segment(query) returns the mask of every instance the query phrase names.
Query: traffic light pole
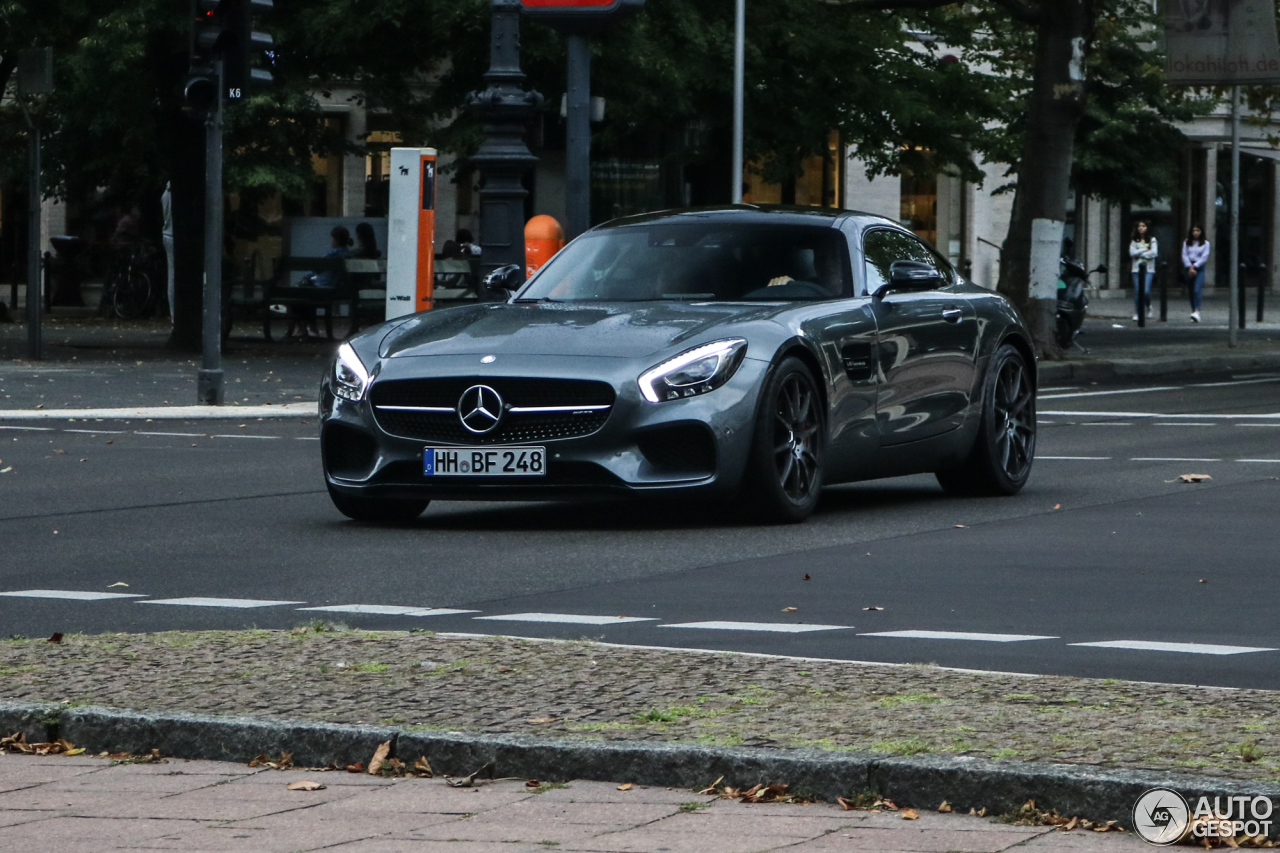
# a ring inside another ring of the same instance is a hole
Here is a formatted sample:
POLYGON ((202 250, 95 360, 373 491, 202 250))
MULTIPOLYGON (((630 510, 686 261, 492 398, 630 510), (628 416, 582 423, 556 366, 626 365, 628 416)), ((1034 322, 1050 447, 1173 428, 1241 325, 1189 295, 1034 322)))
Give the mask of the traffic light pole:
POLYGON ((41 136, 39 128, 28 114, 30 142, 29 232, 28 281, 26 287, 26 312, 28 339, 28 358, 39 361, 42 357, 42 300, 41 223, 41 136))
POLYGON ((198 373, 198 403, 221 406, 224 398, 224 375, 221 365, 222 285, 223 193, 223 60, 213 63, 218 95, 206 121, 206 173, 205 256, 203 290, 202 366, 198 373))
POLYGON ((589 36, 581 33, 571 33, 566 36, 568 75, 566 115, 566 212, 567 226, 565 230, 567 239, 572 240, 590 228, 590 153, 591 139, 590 116, 590 75, 591 57, 589 36))

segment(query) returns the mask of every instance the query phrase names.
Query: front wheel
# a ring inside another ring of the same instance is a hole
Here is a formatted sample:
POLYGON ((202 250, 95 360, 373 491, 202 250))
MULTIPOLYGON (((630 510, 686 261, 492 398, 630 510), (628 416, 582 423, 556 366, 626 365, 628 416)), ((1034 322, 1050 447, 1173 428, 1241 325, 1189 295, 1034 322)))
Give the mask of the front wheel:
POLYGON ((947 493, 957 495, 1013 495, 1022 489, 1028 479, 1034 458, 1036 438, 1035 395, 1029 365, 1016 347, 1005 343, 993 356, 983 384, 983 400, 978 433, 969 455, 961 465, 955 468, 937 472, 937 479, 947 493))
POLYGON ((131 269, 116 278, 113 300, 113 311, 118 318, 129 320, 136 319, 144 313, 150 304, 152 289, 149 277, 138 269, 131 269))
POLYGON ((429 500, 408 500, 358 497, 340 493, 329 485, 328 490, 331 500, 340 513, 353 520, 377 523, 402 523, 411 521, 421 515, 429 504, 429 500))
POLYGON ((817 505, 823 477, 825 438, 821 400, 812 374, 802 361, 794 357, 785 359, 772 374, 764 388, 746 473, 746 494, 751 515, 756 519, 770 523, 797 523, 808 517, 817 505))
POLYGON ((1061 348, 1066 349, 1070 348, 1074 339, 1071 321, 1065 315, 1058 315, 1056 319, 1056 341, 1061 348))

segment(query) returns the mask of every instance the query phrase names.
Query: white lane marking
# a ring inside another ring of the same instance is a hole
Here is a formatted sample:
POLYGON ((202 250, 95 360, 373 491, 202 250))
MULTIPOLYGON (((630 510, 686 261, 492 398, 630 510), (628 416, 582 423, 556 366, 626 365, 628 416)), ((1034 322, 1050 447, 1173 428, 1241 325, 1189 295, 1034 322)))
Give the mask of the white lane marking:
POLYGON ((1106 461, 1112 459, 1112 457, 1089 456, 1036 456, 1034 460, 1083 461, 1106 461))
POLYGON ((1069 393, 1038 396, 1039 400, 1093 397, 1155 392, 1173 390, 1179 390, 1180 386, 1159 386, 1153 387, 1104 391, 1069 393))
POLYGON ((299 608, 299 611, 310 611, 378 615, 423 617, 473 613, 478 611, 473 610, 377 605, 353 604, 316 607, 299 608))
POLYGON ((1214 655, 1230 655, 1259 652, 1277 651, 1277 649, 1268 648, 1188 643, 1157 642, 1132 640, 1117 640, 1100 642, 1068 644, 1072 646, 1132 650, 1173 652, 1180 653, 1214 655))
POLYGON ((1268 459, 1258 458, 1256 459, 1239 459, 1233 460, 1239 463, 1280 463, 1280 459, 1268 459))
POLYGON ((139 594, 108 593, 104 592, 38 589, 0 592, 0 596, 90 601, 145 597, 139 594))
POLYGON ((80 433, 97 435, 98 434, 125 434, 126 431, 100 430, 76 429, 63 429, 62 432, 69 433, 80 433))
POLYGON ((1133 423, 1129 422, 1085 422, 1076 425, 1087 426, 1113 426, 1126 427, 1133 426, 1133 423))
POLYGON ((54 431, 54 428, 19 426, 0 426, 0 429, 7 430, 34 431, 54 431))
POLYGON ((1153 425, 1160 427, 1214 427, 1220 424, 1203 422, 1171 422, 1167 423, 1159 422, 1153 425))
POLYGON ((1034 635, 1006 634, 943 631, 911 630, 869 633, 861 633, 857 636, 917 639, 952 640, 994 642, 1020 642, 1038 640, 1060 639, 1058 637, 1034 635))
POLYGON ((1079 390, 1078 389, 1083 386, 1062 386, 1058 387, 1046 387, 1039 389, 1042 392, 1053 392, 1079 390))
POLYGON ((1234 425, 1238 427, 1280 427, 1280 423, 1242 423, 1234 425))
POLYGON ((272 405, 238 406, 169 406, 126 408, 23 410, 0 410, 0 420, 30 420, 88 418, 110 420, 133 419, 205 419, 277 418, 316 415, 318 405, 314 402, 272 405))
POLYGON ((1161 462, 1222 462, 1221 458, 1194 458, 1172 457, 1133 457, 1128 461, 1161 462))
POLYGON ((319 441, 321 439, 317 436, 307 436, 303 437, 295 437, 295 441, 296 440, 319 441))
POLYGON ((177 433, 173 432, 162 432, 140 431, 134 431, 136 435, 156 436, 175 437, 206 437, 208 434, 177 433))
POLYGON ((1084 417, 1136 418, 1181 419, 1248 420, 1256 419, 1263 420, 1275 420, 1280 419, 1280 413, 1250 414, 1208 414, 1200 413, 1176 414, 1145 412, 1072 411, 1043 411, 1038 414, 1049 416, 1084 417))
POLYGON ((242 609, 266 607, 301 604, 306 602, 299 601, 267 600, 196 597, 160 599, 137 602, 145 604, 209 607, 238 608, 242 609))
POLYGON ((222 435, 215 435, 209 436, 215 438, 232 438, 255 439, 269 439, 274 440, 279 438, 279 436, 265 436, 257 435, 235 434, 224 434, 222 435))
POLYGON ((850 630, 853 626, 822 625, 814 624, 793 624, 758 622, 715 621, 665 624, 656 627, 699 629, 791 633, 799 633, 834 630, 850 630))
POLYGON ((478 617, 473 617, 478 620, 510 621, 523 622, 580 624, 600 625, 646 621, 658 621, 653 617, 599 616, 591 615, 561 614, 532 612, 478 617))

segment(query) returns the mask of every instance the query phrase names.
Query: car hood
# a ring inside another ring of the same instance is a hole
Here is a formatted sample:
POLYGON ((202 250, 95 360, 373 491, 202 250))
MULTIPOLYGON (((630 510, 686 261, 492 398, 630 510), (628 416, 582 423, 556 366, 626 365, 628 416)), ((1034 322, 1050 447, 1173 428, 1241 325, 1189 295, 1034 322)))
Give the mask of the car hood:
POLYGON ((665 302, 661 303, 519 304, 497 303, 471 305, 421 313, 395 327, 382 341, 379 354, 383 358, 475 354, 549 355, 634 358, 654 354, 700 336, 721 325, 726 336, 743 333, 734 329, 744 322, 768 319, 790 306, 776 304, 712 303, 690 304, 665 302))

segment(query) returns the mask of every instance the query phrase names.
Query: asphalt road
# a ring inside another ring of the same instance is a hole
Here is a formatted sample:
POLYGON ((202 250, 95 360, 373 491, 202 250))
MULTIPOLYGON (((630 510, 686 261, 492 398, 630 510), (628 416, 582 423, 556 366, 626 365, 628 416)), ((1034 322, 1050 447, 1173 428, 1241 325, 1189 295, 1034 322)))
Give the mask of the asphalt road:
MULTIPOLYGON (((1200 684, 1280 688, 1280 572, 1276 572, 1280 494, 1280 375, 1239 375, 1138 386, 1090 386, 1043 390, 1037 467, 1027 488, 1015 498, 960 500, 946 498, 930 476, 829 488, 815 517, 799 527, 749 527, 705 508, 622 504, 435 504, 413 525, 389 529, 345 521, 331 506, 320 482, 314 419, 0 422, 0 508, 0 634, 294 626, 319 618, 365 627, 601 639, 611 642, 1200 684), (126 597, 95 599, 32 596, 31 590, 126 597), (1187 472, 1212 476, 1198 485, 1178 481, 1187 472), (408 613, 352 612, 352 608, 400 608, 408 613)), ((36 380, 22 376, 23 399, 36 380)))

